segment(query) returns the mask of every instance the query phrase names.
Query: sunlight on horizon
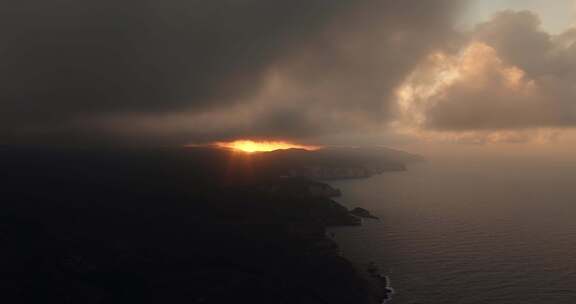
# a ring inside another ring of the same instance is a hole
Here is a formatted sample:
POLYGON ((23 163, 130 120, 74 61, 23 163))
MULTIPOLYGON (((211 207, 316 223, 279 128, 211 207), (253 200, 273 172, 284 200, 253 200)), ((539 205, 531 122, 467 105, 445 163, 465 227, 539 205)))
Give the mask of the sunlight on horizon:
POLYGON ((321 148, 317 146, 311 146, 295 144, 289 142, 281 141, 263 141, 241 140, 237 140, 230 142, 222 142, 216 143, 216 146, 222 148, 227 148, 244 152, 248 153, 263 152, 270 152, 279 150, 296 149, 302 149, 310 151, 317 150, 321 148))

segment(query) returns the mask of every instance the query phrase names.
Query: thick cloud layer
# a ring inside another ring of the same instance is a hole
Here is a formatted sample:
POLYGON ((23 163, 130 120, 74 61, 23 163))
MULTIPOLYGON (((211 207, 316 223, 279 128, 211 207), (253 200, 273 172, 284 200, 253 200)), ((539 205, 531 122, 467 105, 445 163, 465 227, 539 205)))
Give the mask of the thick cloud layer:
POLYGON ((458 132, 469 135, 475 131, 486 139, 492 136, 494 140, 513 141, 525 139, 527 130, 538 130, 534 135, 539 138, 544 130, 576 127, 576 29, 570 29, 558 35, 549 34, 542 29, 537 15, 527 11, 517 12, 505 11, 498 14, 490 21, 479 25, 469 36, 461 51, 456 54, 435 53, 415 71, 400 91, 400 108, 406 124, 424 131, 458 132))
POLYGON ((465 1, 455 0, 296 0, 292 1, 250 0, 101 0, 73 1, 10 0, 0 3, 0 106, 0 143, 77 143, 122 142, 177 143, 206 142, 249 137, 302 140, 345 132, 351 134, 391 125, 397 129, 427 137, 440 135, 466 142, 509 141, 556 138, 559 130, 576 126, 576 27, 557 34, 546 33, 534 12, 503 11, 470 32, 457 32, 452 25, 465 1))
POLYGON ((5 143, 16 142, 103 140, 110 138, 181 141, 218 140, 229 137, 263 136, 299 138, 352 127, 361 128, 371 123, 389 120, 395 89, 430 50, 444 46, 452 38, 451 23, 461 1, 455 0, 420 1, 416 0, 294 0, 290 1, 250 0, 99 0, 79 1, 7 0, 0 3, 0 103, 0 135, 5 143))

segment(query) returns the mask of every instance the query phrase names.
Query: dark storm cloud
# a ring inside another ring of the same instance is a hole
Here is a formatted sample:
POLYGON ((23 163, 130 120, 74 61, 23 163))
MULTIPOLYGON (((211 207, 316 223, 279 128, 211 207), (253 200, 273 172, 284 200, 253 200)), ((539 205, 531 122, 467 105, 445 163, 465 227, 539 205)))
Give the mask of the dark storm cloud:
POLYGON ((75 1, 11 0, 0 3, 0 113, 1 135, 6 142, 111 136, 145 136, 191 140, 227 136, 302 136, 308 133, 332 131, 344 127, 344 122, 360 118, 386 119, 393 90, 427 51, 446 42, 458 0, 415 1, 277 0, 163 0, 135 1, 125 0, 75 1), (261 92, 269 81, 272 70, 283 85, 267 95, 261 92), (239 121, 234 113, 239 108, 252 113, 248 121, 239 121), (206 128, 202 121, 220 116, 222 121, 211 122, 212 128, 206 128), (358 116, 351 118, 343 117, 348 111, 358 116), (171 121, 175 114, 181 121, 171 121))

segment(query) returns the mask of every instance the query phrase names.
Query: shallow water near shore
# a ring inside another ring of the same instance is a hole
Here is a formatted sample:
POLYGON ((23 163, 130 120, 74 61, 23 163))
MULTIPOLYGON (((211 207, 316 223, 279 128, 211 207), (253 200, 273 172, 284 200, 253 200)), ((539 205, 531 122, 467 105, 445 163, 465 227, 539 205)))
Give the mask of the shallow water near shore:
POLYGON ((576 303, 576 162, 517 162, 494 163, 431 163, 412 165, 407 172, 391 172, 368 179, 330 182, 343 191, 341 202, 349 207, 363 207, 380 217, 381 221, 365 220, 362 227, 340 228, 333 229, 345 256, 361 263, 376 262, 391 278, 391 282, 396 292, 392 303, 410 304, 423 303, 460 303, 464 304, 497 303, 551 304, 576 303))

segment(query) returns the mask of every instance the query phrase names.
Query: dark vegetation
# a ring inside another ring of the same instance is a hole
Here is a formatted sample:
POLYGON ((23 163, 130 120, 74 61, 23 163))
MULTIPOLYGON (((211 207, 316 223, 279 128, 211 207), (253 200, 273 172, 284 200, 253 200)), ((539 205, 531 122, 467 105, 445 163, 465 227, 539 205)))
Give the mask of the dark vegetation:
POLYGON ((308 185, 322 185, 311 181, 276 179, 282 168, 226 151, 203 149, 160 150, 52 149, 21 149, 5 148, 0 151, 0 167, 2 171, 0 227, 0 280, 2 303, 343 303, 374 303, 382 300, 379 291, 369 287, 351 263, 338 255, 338 247, 325 233, 328 225, 357 224, 346 208, 329 199, 338 194, 335 189, 326 188, 327 192, 307 193, 308 185))

